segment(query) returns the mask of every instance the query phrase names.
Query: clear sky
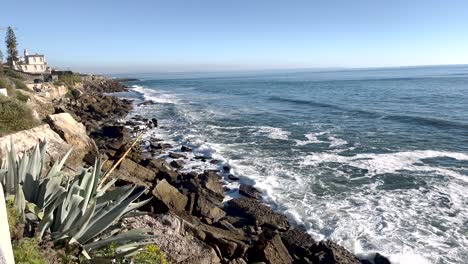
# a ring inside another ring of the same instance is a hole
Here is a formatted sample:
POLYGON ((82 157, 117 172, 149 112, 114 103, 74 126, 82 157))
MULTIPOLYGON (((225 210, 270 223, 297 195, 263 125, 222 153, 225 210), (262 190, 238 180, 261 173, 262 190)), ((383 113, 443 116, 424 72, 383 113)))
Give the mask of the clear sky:
MULTIPOLYGON (((449 64, 468 64, 468 0, 272 0, 267 1, 259 0, 166 0, 82 0, 78 1, 56 0, 49 1, 15 0, 0 3, 0 28, 10 25, 18 28, 16 32, 21 51, 25 46, 32 52, 44 53, 50 65, 87 71, 106 72, 236 70, 285 68, 368 67, 449 64)), ((0 31, 3 39, 6 31, 0 31)), ((5 46, 1 45, 1 49, 5 54, 5 46)))

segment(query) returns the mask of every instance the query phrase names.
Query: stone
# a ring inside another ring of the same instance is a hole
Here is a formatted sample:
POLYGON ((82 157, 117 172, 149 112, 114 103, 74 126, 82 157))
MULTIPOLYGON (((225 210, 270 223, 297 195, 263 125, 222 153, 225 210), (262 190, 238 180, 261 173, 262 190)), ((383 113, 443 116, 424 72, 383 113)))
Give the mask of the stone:
POLYGON ((121 163, 119 166, 119 170, 121 171, 125 171, 132 177, 134 177, 140 179, 144 181, 151 182, 156 178, 156 176, 155 172, 127 158, 125 158, 121 163))
POLYGON ((192 148, 191 148, 187 146, 183 145, 181 148, 181 152, 192 152, 192 148))
POLYGON ((265 205, 254 199, 250 198, 243 197, 241 198, 236 198, 228 201, 228 213, 232 213, 245 216, 251 220, 256 225, 262 226, 264 225, 273 229, 286 230, 289 228, 289 223, 287 217, 281 214, 275 212, 269 207, 265 205))
POLYGON ((328 240, 329 241, 321 241, 313 245, 309 249, 311 253, 311 259, 313 263, 322 264, 359 264, 361 263, 359 259, 347 250, 341 246, 333 242, 328 240))
POLYGON ((374 257, 374 264, 391 264, 391 263, 388 259, 388 258, 384 256, 379 253, 375 253, 377 254, 374 257))
POLYGON ((262 234, 261 238, 255 245, 253 249, 249 253, 249 261, 263 261, 269 264, 290 264, 294 261, 289 254, 280 237, 278 234, 262 234))
POLYGON ((284 244, 293 258, 298 260, 303 259, 310 256, 308 249, 316 242, 314 240, 305 230, 297 228, 292 228, 280 234, 282 240, 284 244))
POLYGON ((86 153, 93 150, 93 145, 92 141, 87 134, 85 126, 81 123, 79 123, 68 113, 61 113, 59 114, 49 115, 46 120, 52 130, 59 134, 64 141, 73 146, 74 150, 72 155, 78 158, 82 160, 86 153))
POLYGON ((147 166, 152 169, 156 171, 156 174, 159 179, 165 179, 171 182, 173 182, 177 180, 178 174, 164 159, 149 159, 148 162, 147 166))
POLYGON ((182 160, 174 160, 172 161, 171 161, 170 165, 175 168, 178 169, 180 169, 184 167, 185 162, 182 160))
POLYGON ((224 196, 224 190, 222 185, 217 174, 217 171, 209 170, 208 170, 199 176, 199 178, 203 187, 204 187, 215 195, 221 198, 221 200, 224 196))
POLYGON ((180 158, 184 159, 188 158, 184 155, 179 153, 170 152, 169 155, 170 158, 175 159, 180 159, 180 158))
POLYGON ((202 216, 204 216, 213 220, 213 222, 217 222, 227 214, 221 209, 205 198, 205 196, 201 195, 202 196, 199 195, 197 200, 196 201, 195 211, 202 216))
POLYGON ((228 179, 234 181, 238 181, 239 179, 240 178, 234 175, 230 174, 228 175, 228 179))
POLYGON ((5 157, 7 148, 10 148, 10 140, 14 146, 17 153, 23 152, 27 151, 31 149, 40 141, 46 139, 48 143, 46 151, 46 161, 54 161, 66 154, 66 152, 70 150, 72 146, 66 142, 53 130, 52 130, 48 124, 44 124, 28 130, 25 130, 2 137, 0 137, 0 159, 5 157))
POLYGON ((255 199, 259 199, 261 195, 261 193, 259 190, 252 186, 251 185, 241 184, 239 188, 239 194, 243 195, 247 197, 255 199))
POLYGON ((180 193, 178 189, 171 185, 164 179, 159 181, 155 188, 153 189, 152 194, 167 207, 167 209, 180 212, 184 210, 188 200, 186 196, 180 193))

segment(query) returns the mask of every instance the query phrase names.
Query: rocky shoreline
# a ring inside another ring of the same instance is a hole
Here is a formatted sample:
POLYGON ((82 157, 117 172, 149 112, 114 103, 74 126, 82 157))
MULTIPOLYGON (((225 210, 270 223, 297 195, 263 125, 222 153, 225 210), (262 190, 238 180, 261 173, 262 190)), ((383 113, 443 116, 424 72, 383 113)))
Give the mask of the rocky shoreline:
MULTIPOLYGON (((239 190, 240 197, 225 202, 226 181, 239 181, 237 177, 229 174, 229 168, 225 167, 220 170, 206 170, 201 173, 183 171, 184 164, 190 156, 203 162, 215 164, 219 161, 205 157, 189 155, 192 150, 188 145, 174 146, 159 138, 149 137, 141 144, 136 146, 122 162, 112 175, 118 179, 115 185, 124 185, 133 184, 144 187, 148 190, 142 199, 153 198, 142 210, 147 212, 147 216, 138 216, 125 219, 123 224, 126 228, 149 227, 157 230, 157 235, 154 241, 166 255, 171 263, 294 263, 373 263, 377 264, 390 263, 387 258, 377 253, 368 260, 360 259, 341 246, 331 241, 315 241, 302 227, 291 224, 286 216, 273 210, 261 201, 261 193, 252 186, 241 184, 239 190)), ((47 124, 72 146, 74 138, 68 137, 63 125, 58 124, 57 115, 68 114, 80 124, 99 149, 103 160, 105 169, 122 157, 137 135, 147 128, 151 129, 158 126, 157 120, 139 116, 127 117, 134 106, 134 102, 109 95, 109 93, 126 91, 128 87, 115 80, 101 78, 92 82, 86 82, 68 97, 61 97, 53 100, 53 113, 47 119, 47 124)), ((91 166, 97 156, 92 146, 86 143, 83 147, 83 161, 91 166)))

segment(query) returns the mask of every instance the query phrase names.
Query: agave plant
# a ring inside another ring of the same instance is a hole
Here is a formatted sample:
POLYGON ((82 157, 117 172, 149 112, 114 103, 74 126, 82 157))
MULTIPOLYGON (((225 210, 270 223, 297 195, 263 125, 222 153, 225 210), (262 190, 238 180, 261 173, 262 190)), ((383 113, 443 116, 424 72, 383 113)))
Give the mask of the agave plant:
POLYGON ((39 142, 31 151, 20 154, 17 153, 11 141, 10 148, 7 152, 6 159, 2 162, 2 166, 0 172, 0 181, 5 188, 6 195, 14 198, 14 203, 20 217, 23 221, 26 217, 34 218, 37 213, 41 217, 41 208, 45 208, 57 197, 51 196, 50 190, 57 188, 61 183, 60 173, 63 166, 71 151, 67 152, 63 158, 56 161, 48 172, 46 176, 41 176, 44 166, 47 141, 45 140, 39 142), (25 214, 26 205, 30 212, 34 212, 35 214, 25 214))
POLYGON ((100 158, 97 158, 93 167, 84 170, 78 175, 69 181, 63 177, 61 170, 71 150, 60 160, 56 161, 45 176, 41 178, 41 173, 43 169, 46 144, 43 140, 30 151, 18 157, 12 143, 0 174, 0 181, 5 187, 7 193, 14 196, 18 211, 23 215, 26 207, 30 213, 25 217, 29 221, 40 221, 37 235, 40 239, 49 231, 54 241, 65 241, 69 244, 77 244, 83 248, 83 254, 89 258, 89 253, 106 246, 111 243, 117 245, 116 252, 122 255, 129 255, 147 243, 141 242, 150 237, 146 229, 133 230, 122 233, 113 225, 123 217, 129 215, 137 209, 147 203, 150 199, 139 202, 135 202, 144 192, 145 188, 138 188, 134 186, 121 186, 108 191, 115 184, 116 178, 102 187, 102 166, 100 158))

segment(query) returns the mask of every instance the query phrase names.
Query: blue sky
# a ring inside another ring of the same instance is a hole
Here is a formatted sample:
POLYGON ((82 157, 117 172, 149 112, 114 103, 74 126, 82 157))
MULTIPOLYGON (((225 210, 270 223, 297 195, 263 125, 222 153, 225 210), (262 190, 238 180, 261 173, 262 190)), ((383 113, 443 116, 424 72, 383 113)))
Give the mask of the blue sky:
MULTIPOLYGON (((17 27, 17 36, 21 50, 26 47, 32 52, 45 53, 50 65, 93 72, 182 71, 317 68, 340 67, 371 67, 448 64, 468 64, 468 1, 464 0, 391 0, 362 0, 280 1, 246 0, 224 1, 219 0, 123 1, 118 0, 42 1, 17 1, 2 1, 1 8, 0 27, 11 25, 17 27)), ((2 40, 5 32, 0 30, 2 40)), ((5 48, 2 44, 1 49, 5 54, 5 48)))

